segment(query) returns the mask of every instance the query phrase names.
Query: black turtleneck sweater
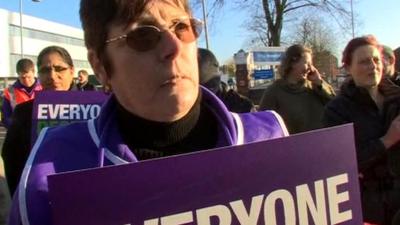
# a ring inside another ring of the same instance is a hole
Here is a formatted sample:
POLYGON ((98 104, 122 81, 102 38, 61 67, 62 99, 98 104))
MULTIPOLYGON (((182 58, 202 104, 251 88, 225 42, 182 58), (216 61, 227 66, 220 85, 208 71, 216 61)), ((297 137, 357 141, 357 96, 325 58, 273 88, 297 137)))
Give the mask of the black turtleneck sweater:
POLYGON ((117 109, 117 121, 123 140, 134 153, 138 160, 142 160, 174 155, 208 149, 215 147, 217 140, 217 124, 216 119, 212 112, 201 103, 201 96, 199 96, 191 110, 182 118, 173 122, 161 122, 151 121, 134 115, 126 110, 119 103, 117 109))

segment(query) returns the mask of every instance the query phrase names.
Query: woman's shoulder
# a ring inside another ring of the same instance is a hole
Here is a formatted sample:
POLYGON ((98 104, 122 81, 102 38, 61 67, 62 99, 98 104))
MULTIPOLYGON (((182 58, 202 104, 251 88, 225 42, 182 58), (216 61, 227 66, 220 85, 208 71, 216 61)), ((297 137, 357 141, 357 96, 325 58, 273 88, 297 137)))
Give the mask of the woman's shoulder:
POLYGON ((287 84, 287 82, 282 79, 277 79, 268 86, 265 91, 268 92, 273 92, 277 93, 280 92, 285 91, 285 87, 287 84))
POLYGON ((328 108, 345 107, 347 105, 351 104, 351 99, 347 96, 343 94, 339 94, 332 99, 332 100, 327 103, 326 107, 328 108))

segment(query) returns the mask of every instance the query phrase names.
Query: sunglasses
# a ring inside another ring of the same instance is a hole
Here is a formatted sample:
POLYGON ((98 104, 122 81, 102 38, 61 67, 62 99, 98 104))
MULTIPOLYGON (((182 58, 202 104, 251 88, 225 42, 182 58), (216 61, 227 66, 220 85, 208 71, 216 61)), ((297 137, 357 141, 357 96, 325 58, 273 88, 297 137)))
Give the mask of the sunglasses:
POLYGON ((45 66, 47 67, 43 67, 39 69, 38 73, 43 75, 47 75, 51 73, 53 69, 56 73, 61 73, 67 70, 68 68, 69 70, 69 67, 57 66, 45 66))
POLYGON ((199 36, 202 30, 203 22, 194 18, 188 18, 175 21, 173 24, 166 29, 162 30, 156 26, 150 25, 143 25, 136 28, 126 34, 106 40, 105 43, 108 44, 112 42, 121 40, 125 39, 128 46, 134 50, 141 52, 149 51, 155 48, 160 41, 163 33, 170 30, 176 35, 178 39, 185 43, 190 43, 196 40, 199 36))

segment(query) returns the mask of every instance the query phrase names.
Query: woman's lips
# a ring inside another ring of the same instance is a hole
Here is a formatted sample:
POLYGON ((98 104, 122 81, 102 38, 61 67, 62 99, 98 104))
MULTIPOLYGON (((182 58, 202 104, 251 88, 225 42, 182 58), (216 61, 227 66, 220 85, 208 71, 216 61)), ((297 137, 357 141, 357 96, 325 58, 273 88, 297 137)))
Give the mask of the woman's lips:
POLYGON ((162 83, 162 86, 171 85, 177 84, 180 81, 186 78, 183 76, 174 76, 166 80, 162 83))

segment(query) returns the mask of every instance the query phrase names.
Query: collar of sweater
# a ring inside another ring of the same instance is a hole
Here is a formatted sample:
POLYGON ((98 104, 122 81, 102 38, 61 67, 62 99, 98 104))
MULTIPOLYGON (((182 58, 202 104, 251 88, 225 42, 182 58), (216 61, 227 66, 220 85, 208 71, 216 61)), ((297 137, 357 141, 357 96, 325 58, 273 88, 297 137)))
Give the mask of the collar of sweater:
POLYGON ((160 148, 174 144, 185 138, 198 122, 200 114, 200 104, 201 96, 200 94, 195 103, 187 115, 177 121, 171 122, 158 122, 145 119, 131 113, 126 110, 118 103, 117 108, 117 117, 119 129, 121 132, 123 140, 131 147, 133 145, 137 148, 160 148))
POLYGON ((284 79, 278 79, 275 84, 282 88, 291 93, 300 93, 308 91, 312 88, 312 84, 310 81, 306 80, 303 79, 296 83, 295 84, 291 83, 284 79))

